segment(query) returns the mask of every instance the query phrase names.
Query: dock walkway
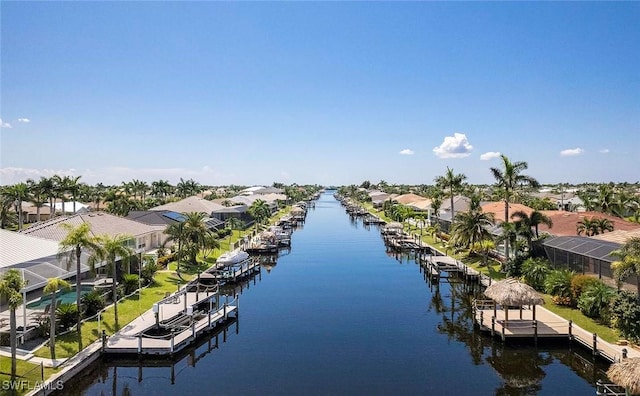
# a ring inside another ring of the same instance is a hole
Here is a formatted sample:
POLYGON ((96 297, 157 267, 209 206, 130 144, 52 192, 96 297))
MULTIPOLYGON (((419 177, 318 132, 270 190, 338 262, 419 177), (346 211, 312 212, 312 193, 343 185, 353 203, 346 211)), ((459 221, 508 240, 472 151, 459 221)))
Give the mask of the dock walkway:
POLYGON ((566 338, 582 345, 597 355, 611 362, 619 361, 624 357, 640 357, 640 351, 627 346, 611 344, 593 333, 587 331, 576 325, 570 320, 565 319, 541 306, 536 306, 535 310, 530 307, 523 307, 523 309, 510 309, 506 310, 499 306, 495 307, 492 300, 475 300, 474 305, 474 322, 483 331, 489 332, 493 335, 498 336, 505 340, 511 338, 566 338))
POLYGON ((214 293, 182 291, 160 301, 152 310, 147 311, 139 317, 127 325, 120 331, 107 339, 104 346, 104 353, 170 354, 175 353, 193 341, 200 334, 213 328, 222 322, 227 320, 232 313, 237 316, 238 303, 237 299, 219 304, 220 296, 214 293), (148 334, 158 330, 163 329, 165 334, 156 335, 148 334), (208 309, 197 311, 196 307, 208 304, 208 309))

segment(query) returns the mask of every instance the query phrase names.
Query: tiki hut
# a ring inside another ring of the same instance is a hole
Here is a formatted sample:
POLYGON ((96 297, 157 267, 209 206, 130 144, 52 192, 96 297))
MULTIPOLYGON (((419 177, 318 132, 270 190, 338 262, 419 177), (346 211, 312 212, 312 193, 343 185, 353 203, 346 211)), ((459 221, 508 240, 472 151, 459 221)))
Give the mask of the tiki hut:
POLYGON ((509 306, 516 306, 520 308, 520 313, 522 316, 522 305, 533 305, 533 320, 535 320, 535 306, 544 302, 541 296, 530 286, 514 278, 509 278, 493 283, 485 289, 484 294, 500 305, 505 309, 505 322, 508 322, 508 310, 509 306))
POLYGON ((636 395, 640 394, 640 358, 628 358, 611 365, 607 372, 607 377, 616 384, 625 388, 628 394, 636 395))

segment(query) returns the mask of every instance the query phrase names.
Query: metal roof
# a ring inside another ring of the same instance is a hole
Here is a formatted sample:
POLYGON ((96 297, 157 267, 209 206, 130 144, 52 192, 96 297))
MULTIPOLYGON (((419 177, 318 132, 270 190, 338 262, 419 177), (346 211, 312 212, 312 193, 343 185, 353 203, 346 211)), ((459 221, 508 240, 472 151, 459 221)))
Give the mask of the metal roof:
MULTIPOLYGON (((68 261, 63 257, 58 257, 59 247, 58 242, 39 238, 10 231, 0 229, 0 274, 10 269, 16 269, 21 272, 28 283, 25 292, 44 286, 49 278, 69 278, 75 276, 76 268, 74 260, 67 268, 68 261)), ((84 253, 81 256, 81 272, 86 272, 90 269, 86 264, 89 256, 84 253)))
POLYGON ((617 243, 600 240, 582 236, 560 236, 550 238, 544 241, 543 246, 546 247, 554 248, 576 254, 601 260, 612 262, 617 259, 609 254, 614 250, 619 249, 621 245, 617 243))

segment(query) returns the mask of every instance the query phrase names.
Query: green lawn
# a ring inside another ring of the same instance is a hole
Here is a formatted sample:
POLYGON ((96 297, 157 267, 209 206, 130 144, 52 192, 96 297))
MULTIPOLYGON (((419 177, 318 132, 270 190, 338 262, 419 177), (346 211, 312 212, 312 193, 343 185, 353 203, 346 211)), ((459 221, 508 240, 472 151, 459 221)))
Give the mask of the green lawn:
MULTIPOLYGON (((34 387, 37 383, 42 384, 41 367, 40 365, 17 359, 17 377, 16 381, 29 381, 23 385, 34 387)), ((4 381, 10 381, 11 377, 11 358, 9 357, 0 356, 0 383, 9 385, 4 381)), ((45 367, 44 370, 44 378, 48 378, 59 370, 45 367)), ((13 394, 8 390, 4 389, 4 385, 0 390, 0 395, 8 395, 13 394)), ((15 394, 20 395, 25 394, 31 389, 19 389, 15 394)))

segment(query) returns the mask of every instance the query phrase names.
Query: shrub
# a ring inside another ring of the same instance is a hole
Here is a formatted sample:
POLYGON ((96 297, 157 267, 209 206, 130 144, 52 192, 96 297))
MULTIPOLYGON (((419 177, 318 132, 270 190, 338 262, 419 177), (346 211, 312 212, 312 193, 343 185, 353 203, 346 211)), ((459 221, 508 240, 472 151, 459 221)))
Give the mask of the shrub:
POLYGON ((575 274, 574 272, 566 269, 560 270, 552 270, 547 276, 544 283, 545 289, 546 292, 554 297, 554 302, 560 305, 573 305, 571 283, 572 279, 575 274))
POLYGON ((158 258, 157 262, 159 267, 164 268, 166 268, 169 263, 175 259, 175 253, 171 253, 171 254, 164 256, 158 258))
POLYGON ((640 305, 638 302, 636 294, 626 291, 621 291, 611 301, 609 306, 611 313, 611 325, 620 331, 621 336, 633 342, 640 342, 640 305))
POLYGON ((600 318, 604 323, 608 323, 610 318, 609 307, 610 302, 616 295, 616 291, 612 288, 608 286, 602 281, 595 279, 596 280, 583 290, 578 300, 578 307, 583 314, 592 318, 600 318))
POLYGON ((547 276, 551 271, 551 268, 547 260, 538 258, 528 258, 523 263, 521 268, 523 281, 538 291, 544 291, 544 283, 547 276))
POLYGON ((59 324, 62 329, 68 329, 76 324, 77 314, 77 306, 73 303, 62 303, 56 310, 56 314, 59 324))
POLYGON ((141 275, 145 283, 151 283, 155 274, 158 270, 158 266, 155 262, 151 261, 147 261, 144 266, 141 272, 141 275))
POLYGON ((596 284, 599 282, 602 283, 600 280, 591 276, 579 274, 574 276, 571 281, 571 287, 573 300, 577 302, 580 298, 583 291, 596 284))
POLYGON ((100 291, 94 290, 82 296, 81 302, 85 310, 85 316, 89 317, 95 315, 102 309, 105 307, 105 301, 100 291))
POLYGON ((125 274, 123 277, 124 295, 128 295, 132 293, 139 288, 139 276, 136 274, 125 274))
POLYGON ((44 315, 46 316, 41 316, 36 319, 37 326, 36 327, 37 332, 39 337, 44 338, 48 338, 50 334, 50 319, 49 315, 44 315))

